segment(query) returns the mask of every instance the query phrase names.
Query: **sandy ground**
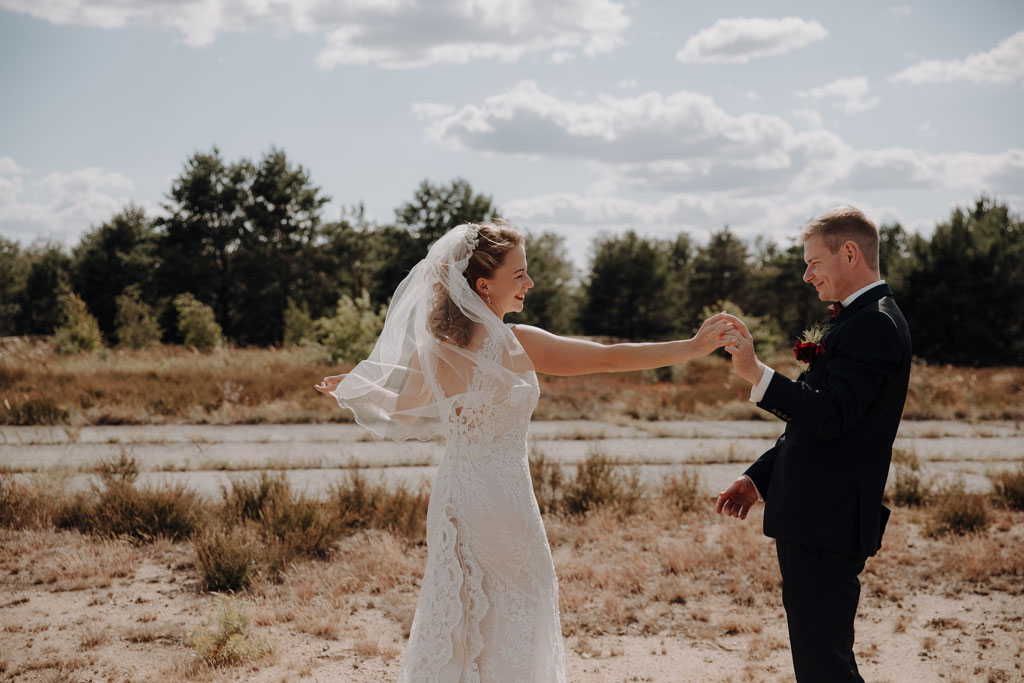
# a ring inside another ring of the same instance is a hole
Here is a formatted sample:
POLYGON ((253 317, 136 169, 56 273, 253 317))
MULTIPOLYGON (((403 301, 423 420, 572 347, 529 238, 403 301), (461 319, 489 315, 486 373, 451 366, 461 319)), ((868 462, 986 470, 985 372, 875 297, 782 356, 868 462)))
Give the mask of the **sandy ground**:
MULTIPOLYGON (((143 547, 55 532, 5 531, 0 583, 0 681, 391 681, 396 680, 405 638, 401 621, 414 601, 418 583, 413 575, 389 593, 358 592, 339 597, 315 590, 315 577, 328 569, 321 564, 299 571, 281 587, 263 585, 245 597, 246 610, 254 619, 256 636, 271 648, 271 654, 249 665, 216 670, 198 664, 188 636, 213 610, 214 597, 199 592, 190 545, 163 542, 143 547)), ((968 584, 939 577, 930 584, 905 587, 893 573, 902 565, 898 558, 872 560, 862 577, 863 590, 855 650, 866 681, 1016 681, 1024 679, 1024 600, 1019 578, 968 584)), ((668 605, 670 627, 659 633, 641 633, 636 623, 609 635, 591 632, 566 638, 568 680, 590 682, 648 681, 789 681, 792 677, 783 611, 773 596, 750 607, 739 607, 726 595, 711 595, 668 605)), ((1024 515, 994 532, 1024 543, 1024 515)), ((920 542, 905 521, 894 538, 905 546, 920 542)), ((572 548, 556 549, 556 562, 561 570, 572 548)), ((423 549, 416 549, 414 561, 422 561, 423 549)))

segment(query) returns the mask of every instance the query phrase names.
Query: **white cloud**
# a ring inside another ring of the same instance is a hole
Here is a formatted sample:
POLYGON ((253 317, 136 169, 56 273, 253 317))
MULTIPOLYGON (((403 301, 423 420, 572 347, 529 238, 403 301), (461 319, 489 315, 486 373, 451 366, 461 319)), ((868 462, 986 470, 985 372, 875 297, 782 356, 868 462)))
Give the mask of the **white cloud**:
POLYGON ((870 86, 867 77, 853 77, 836 80, 821 87, 796 93, 799 97, 813 101, 828 100, 848 114, 854 114, 868 110, 878 105, 882 99, 877 96, 869 96, 870 86))
POLYGON ((637 87, 640 85, 636 79, 626 79, 621 81, 617 84, 619 88, 624 89, 632 89, 637 87))
POLYGON ((28 242, 38 237, 47 237, 69 242, 77 239, 84 230, 107 220, 132 200, 133 183, 120 173, 88 168, 67 172, 53 171, 40 180, 25 180, 26 172, 22 171, 11 158, 0 159, 0 231, 22 241, 28 242))
POLYGON ((690 62, 747 63, 750 59, 785 53, 826 37, 829 33, 820 23, 795 17, 787 17, 782 19, 760 18, 742 18, 720 19, 710 27, 702 30, 688 39, 676 56, 679 61, 690 62))
MULTIPOLYGON (((568 158, 585 162, 602 177, 593 193, 606 201, 586 200, 592 214, 580 214, 588 221, 615 223, 617 214, 651 221, 650 215, 612 198, 625 194, 725 198, 730 202, 793 202, 802 197, 903 189, 916 190, 963 189, 971 193, 987 187, 999 191, 1021 175, 1023 151, 1013 150, 991 156, 964 153, 933 154, 909 147, 858 148, 820 126, 820 118, 814 110, 793 112, 794 125, 778 117, 756 114, 731 115, 720 108, 711 97, 684 91, 668 94, 652 92, 626 97, 601 94, 587 101, 564 99, 525 81, 504 92, 444 113, 427 122, 428 139, 488 155, 507 154, 537 158, 568 158)), ((576 205, 564 196, 556 196, 523 215, 558 217, 576 205)), ((863 89, 835 87, 828 92, 863 97, 863 89)))
POLYGON ((924 120, 918 127, 918 131, 927 136, 933 137, 937 135, 937 131, 936 131, 934 126, 930 120, 924 120))
POLYGON ((791 118, 804 127, 813 129, 822 127, 823 123, 823 116, 815 109, 806 107, 794 110, 791 114, 791 118))
POLYGON ((980 84, 1009 84, 1019 80, 1024 80, 1024 31, 1020 31, 986 52, 974 53, 961 60, 923 60, 889 77, 891 82, 904 82, 914 84, 950 82, 964 80, 980 84))
POLYGON ((887 10, 887 14, 893 16, 907 16, 911 14, 912 9, 910 5, 898 5, 896 6, 890 6, 887 10))
POLYGON ((82 24, 112 29, 138 24, 179 30, 188 46, 211 45, 219 35, 268 27, 278 31, 325 35, 326 44, 315 59, 324 69, 342 65, 375 65, 387 68, 414 68, 440 63, 457 63, 494 59, 514 62, 527 54, 547 54, 556 63, 581 55, 592 56, 618 48, 629 22, 622 5, 610 0, 567 0, 551 4, 542 0, 331 0, 155 0, 0 0, 0 7, 60 24, 82 24))

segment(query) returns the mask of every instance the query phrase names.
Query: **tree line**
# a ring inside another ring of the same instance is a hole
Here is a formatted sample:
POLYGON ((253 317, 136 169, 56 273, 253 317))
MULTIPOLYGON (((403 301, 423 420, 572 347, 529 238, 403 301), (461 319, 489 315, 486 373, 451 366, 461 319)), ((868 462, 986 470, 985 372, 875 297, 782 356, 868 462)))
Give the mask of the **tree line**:
MULTIPOLYGON (((437 238, 457 224, 501 218, 490 196, 476 192, 463 178, 437 185, 425 180, 389 222, 369 221, 360 206, 344 210, 338 220, 326 221, 322 213, 329 198, 282 150, 272 149, 259 160, 226 161, 216 148, 192 155, 172 183, 159 217, 130 204, 102 224, 91 228, 72 249, 49 241, 24 245, 0 237, 0 335, 50 335, 67 323, 69 309, 95 317, 97 333, 109 342, 139 346, 131 340, 140 328, 167 344, 191 341, 182 315, 208 316, 225 340, 237 345, 265 346, 299 342, 311 335, 347 335, 352 325, 372 331, 397 284, 437 238)), ((725 226, 700 245, 683 232, 670 239, 647 238, 633 231, 594 239, 586 272, 576 272, 561 236, 527 231, 528 264, 536 285, 517 321, 539 325, 556 333, 656 340, 690 335, 706 314, 725 307, 750 319, 763 347, 791 343, 806 327, 823 320, 824 306, 800 277, 804 269, 802 244, 780 245, 764 238, 745 243, 725 226)), ((880 226, 880 266, 911 326, 915 355, 930 362, 977 366, 1024 364, 1024 222, 1004 204, 983 194, 968 208, 955 208, 930 237, 908 233, 898 224, 880 226)))

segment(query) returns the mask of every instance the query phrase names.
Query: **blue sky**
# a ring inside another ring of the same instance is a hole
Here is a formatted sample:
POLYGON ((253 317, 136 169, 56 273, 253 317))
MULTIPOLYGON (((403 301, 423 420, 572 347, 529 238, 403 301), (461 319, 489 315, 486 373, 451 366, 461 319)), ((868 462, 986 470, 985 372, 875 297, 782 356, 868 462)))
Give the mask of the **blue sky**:
POLYGON ((836 204, 853 203, 880 223, 896 221, 924 233, 984 190, 1024 212, 1024 3, 616 2, 612 0, 462 0, 353 0, 348 2, 257 0, 0 0, 0 235, 26 244, 42 237, 72 244, 131 200, 158 214, 171 182, 191 154, 218 146, 227 159, 256 158, 277 145, 332 198, 325 219, 361 201, 372 218, 387 222, 423 179, 444 183, 461 176, 494 199, 504 215, 522 228, 563 234, 580 264, 594 235, 632 229, 656 237, 688 231, 698 242, 726 224, 746 239, 763 234, 785 244, 806 220, 836 204))

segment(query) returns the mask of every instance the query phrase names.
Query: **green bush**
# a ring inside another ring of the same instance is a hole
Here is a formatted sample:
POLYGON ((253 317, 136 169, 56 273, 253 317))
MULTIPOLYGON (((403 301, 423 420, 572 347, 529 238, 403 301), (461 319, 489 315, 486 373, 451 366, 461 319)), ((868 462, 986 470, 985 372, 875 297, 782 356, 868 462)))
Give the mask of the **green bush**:
POLYGON ((334 316, 320 318, 315 321, 313 334, 317 343, 323 347, 332 362, 345 361, 355 362, 363 360, 370 354, 375 342, 383 327, 387 309, 382 305, 375 313, 367 291, 363 290, 361 296, 354 300, 346 294, 339 299, 334 316))
POLYGON ((238 665, 260 658, 269 652, 269 646, 253 635, 251 620, 245 612, 243 604, 231 597, 221 596, 217 600, 215 611, 210 617, 207 627, 198 627, 191 633, 190 642, 202 661, 211 666, 216 667, 238 665))
POLYGON ((1024 510, 1024 462, 1016 471, 1005 471, 989 475, 993 488, 993 501, 1000 506, 1018 510, 1024 510))
POLYGON ((768 316, 759 317, 746 314, 735 302, 727 300, 719 300, 712 306, 704 306, 699 317, 701 322, 721 312, 726 312, 742 320, 747 327, 754 340, 755 352, 762 357, 782 346, 785 339, 777 321, 768 316))
POLYGON ((162 333, 152 308, 141 299, 137 288, 130 288, 123 294, 116 297, 115 333, 120 345, 131 349, 145 349, 152 348, 160 342, 162 333))
POLYGON ((314 322, 310 313, 308 303, 304 302, 300 308, 294 301, 290 300, 284 314, 284 329, 283 340, 285 345, 290 346, 299 345, 311 341, 315 338, 315 331, 314 322))
POLYGON ((57 354, 65 355, 96 350, 102 343, 102 338, 97 320, 90 314, 84 301, 68 287, 63 286, 59 295, 60 315, 60 321, 55 331, 54 347, 57 354))
POLYGON ((217 322, 212 308, 197 300, 191 293, 183 293, 174 298, 173 304, 178 314, 178 330, 184 344, 188 346, 192 346, 201 351, 208 352, 213 350, 222 344, 222 331, 220 326, 217 322))

